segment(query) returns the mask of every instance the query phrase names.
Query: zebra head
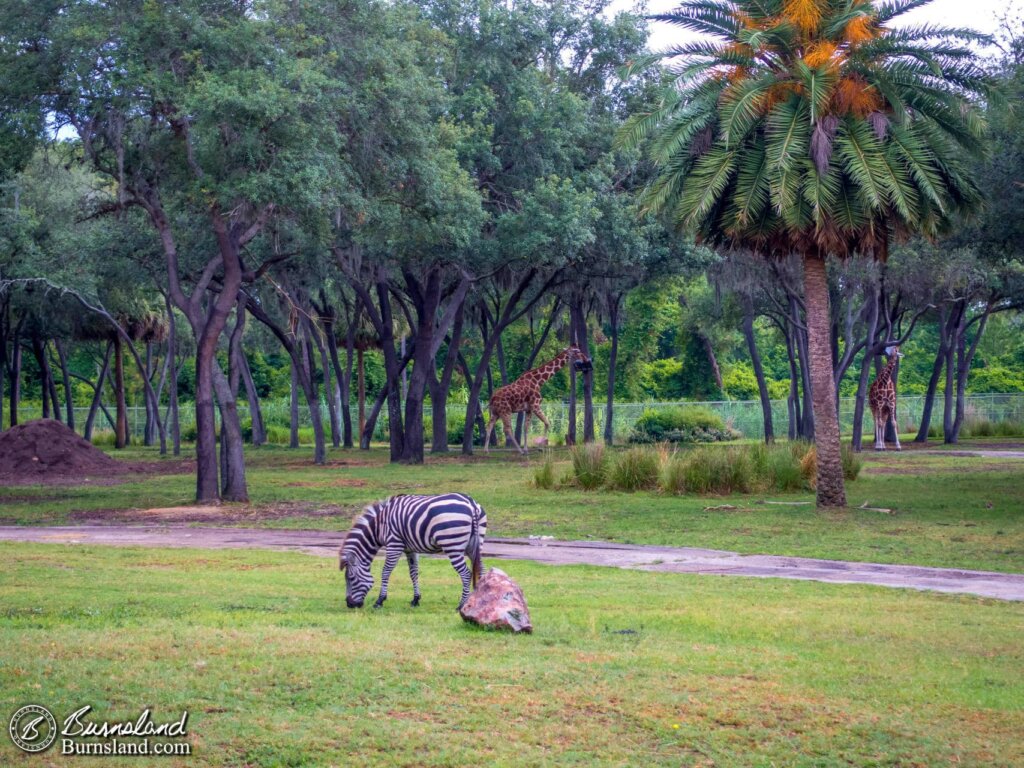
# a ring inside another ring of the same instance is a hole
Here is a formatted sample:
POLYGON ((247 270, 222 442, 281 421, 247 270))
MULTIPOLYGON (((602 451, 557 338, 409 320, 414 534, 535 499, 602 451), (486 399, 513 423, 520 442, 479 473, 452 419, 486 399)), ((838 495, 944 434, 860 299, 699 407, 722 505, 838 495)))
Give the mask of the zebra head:
POLYGON ((371 570, 373 558, 380 547, 375 534, 375 520, 378 508, 375 504, 368 507, 349 532, 339 552, 339 569, 345 573, 346 583, 346 603, 349 608, 362 608, 366 596, 373 587, 374 581, 371 570))

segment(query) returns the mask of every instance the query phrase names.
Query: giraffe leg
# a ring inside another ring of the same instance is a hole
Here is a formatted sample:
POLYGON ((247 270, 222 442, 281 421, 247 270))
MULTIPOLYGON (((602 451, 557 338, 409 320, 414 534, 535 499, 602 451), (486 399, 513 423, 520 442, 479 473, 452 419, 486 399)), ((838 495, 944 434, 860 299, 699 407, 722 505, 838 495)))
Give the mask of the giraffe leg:
POLYGON ((509 414, 505 414, 501 417, 506 436, 511 442, 515 448, 520 454, 525 452, 520 445, 516 442, 514 431, 512 428, 509 414))
POLYGON ((539 403, 534 403, 531 408, 533 415, 540 419, 544 426, 544 435, 546 437, 550 428, 550 424, 540 407, 539 403))
POLYGON ((894 436, 895 436, 895 450, 901 452, 902 450, 898 433, 898 426, 895 407, 894 405, 890 413, 890 418, 892 423, 894 436))
POLYGON ((497 417, 492 411, 489 425, 488 425, 484 439, 484 452, 489 454, 489 447, 491 435, 494 431, 497 421, 497 417))
POLYGON ((529 433, 531 422, 531 414, 530 410, 526 410, 524 414, 523 439, 523 445, 527 453, 529 450, 529 433))
POLYGON ((875 415, 874 419, 875 429, 875 451, 885 451, 884 438, 884 421, 880 415, 875 415))

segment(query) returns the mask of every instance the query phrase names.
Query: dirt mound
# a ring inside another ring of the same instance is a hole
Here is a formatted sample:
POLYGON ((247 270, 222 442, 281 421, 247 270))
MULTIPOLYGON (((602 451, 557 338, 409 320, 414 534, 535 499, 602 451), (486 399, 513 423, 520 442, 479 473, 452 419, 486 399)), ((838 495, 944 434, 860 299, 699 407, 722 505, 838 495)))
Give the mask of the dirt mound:
POLYGON ((12 427, 0 434, 0 478, 15 482, 41 482, 58 479, 79 479, 87 477, 103 477, 128 471, 130 467, 113 459, 60 422, 46 419, 32 421, 12 427))

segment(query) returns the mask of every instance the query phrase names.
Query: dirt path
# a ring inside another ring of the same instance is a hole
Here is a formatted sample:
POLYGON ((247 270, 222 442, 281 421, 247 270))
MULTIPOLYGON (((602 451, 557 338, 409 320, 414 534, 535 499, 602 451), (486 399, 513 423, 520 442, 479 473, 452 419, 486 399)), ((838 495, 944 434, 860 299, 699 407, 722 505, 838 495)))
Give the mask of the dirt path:
MULTIPOLYGON (((624 545, 612 543, 526 539, 488 539, 483 550, 486 558, 519 559, 554 565, 583 564, 683 573, 795 579, 837 583, 853 583, 976 595, 1004 600, 1024 601, 1024 574, 1015 574, 762 555, 746 555, 711 549, 624 545)), ((172 526, 96 526, 48 527, 0 526, 0 540, 46 543, 87 544, 121 546, 266 549, 302 552, 318 556, 335 557, 342 533, 326 531, 172 526)))

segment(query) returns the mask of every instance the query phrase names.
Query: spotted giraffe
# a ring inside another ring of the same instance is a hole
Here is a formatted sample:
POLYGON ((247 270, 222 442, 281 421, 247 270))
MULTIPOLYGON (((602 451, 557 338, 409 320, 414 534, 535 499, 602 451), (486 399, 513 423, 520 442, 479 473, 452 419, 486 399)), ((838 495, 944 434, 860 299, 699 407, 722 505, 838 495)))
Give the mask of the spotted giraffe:
POLYGON ((899 346, 889 346, 884 349, 889 361, 878 375, 869 390, 869 406, 874 419, 875 431, 875 451, 885 451, 885 436, 887 424, 891 421, 896 438, 895 449, 901 452, 901 447, 898 436, 898 428, 896 418, 896 393, 892 375, 899 360, 903 355, 899 350, 899 346))
POLYGON ((517 450, 524 454, 528 451, 528 438, 531 416, 536 415, 544 425, 546 434, 550 428, 550 424, 540 408, 542 400, 540 389, 542 385, 569 362, 580 362, 590 365, 590 360, 575 344, 564 350, 552 360, 536 368, 526 372, 515 381, 494 391, 489 403, 490 419, 484 440, 485 452, 489 451, 490 438, 499 419, 502 421, 505 432, 517 450), (517 443, 511 424, 511 414, 521 412, 526 414, 524 430, 524 447, 517 443))

